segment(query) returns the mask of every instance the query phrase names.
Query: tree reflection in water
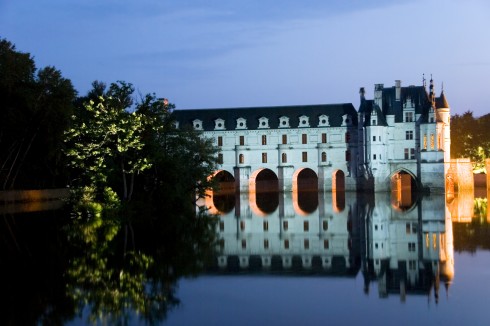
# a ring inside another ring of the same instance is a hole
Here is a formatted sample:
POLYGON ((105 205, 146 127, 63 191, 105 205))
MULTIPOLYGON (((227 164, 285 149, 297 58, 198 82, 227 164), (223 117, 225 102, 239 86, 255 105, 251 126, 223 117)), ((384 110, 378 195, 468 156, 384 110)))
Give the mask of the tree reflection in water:
MULTIPOLYGON (((2 293, 7 304, 2 307, 7 311, 1 314, 0 321, 1 325, 14 324, 63 324, 73 319, 83 318, 87 323, 127 324, 132 320, 139 319, 149 324, 158 324, 166 318, 168 311, 180 303, 175 294, 177 280, 181 277, 198 275, 212 255, 214 240, 214 219, 200 211, 197 215, 194 206, 176 213, 159 211, 156 207, 149 209, 128 208, 121 210, 109 203, 103 206, 86 198, 75 205, 72 211, 45 212, 41 214, 25 216, 3 216, 4 222, 0 231, 5 243, 1 247, 2 264, 7 272, 2 293)), ((140 202, 141 207, 149 207, 140 202)))

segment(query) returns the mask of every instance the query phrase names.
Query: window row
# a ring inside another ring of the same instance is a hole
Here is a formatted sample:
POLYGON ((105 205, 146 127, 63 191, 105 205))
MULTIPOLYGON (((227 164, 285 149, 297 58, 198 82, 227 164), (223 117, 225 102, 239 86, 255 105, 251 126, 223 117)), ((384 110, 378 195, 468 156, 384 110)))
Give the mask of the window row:
MULTIPOLYGON (((318 117, 317 126, 320 127, 330 127, 329 118, 327 115, 321 115, 318 117)), ((258 120, 258 129, 266 129, 270 128, 269 118, 265 117, 260 117, 258 120)), ((285 116, 279 117, 279 128, 291 128, 290 118, 285 116)), ((299 123, 297 127, 310 127, 310 119, 307 115, 303 115, 299 117, 299 123)), ((213 130, 226 130, 225 123, 225 119, 219 118, 214 120, 215 125, 213 130)), ((247 129, 247 119, 243 118, 236 119, 235 129, 247 129)), ((199 119, 195 119, 193 122, 193 128, 196 130, 203 130, 203 121, 199 119)), ((346 120, 347 122, 350 120, 346 120)))
MULTIPOLYGON (((223 136, 217 136, 216 140, 217 146, 218 146, 222 147, 224 144, 223 140, 223 136)), ((308 135, 306 134, 302 134, 301 137, 301 144, 308 144, 308 135)), ((284 134, 281 137, 281 144, 285 145, 288 144, 288 135, 284 134)), ((268 143, 268 139, 267 135, 261 135, 261 145, 267 145, 268 143)), ((245 137, 244 135, 240 135, 238 141, 239 139, 239 145, 241 146, 245 146, 245 137)), ((321 143, 327 144, 327 134, 322 132, 321 137, 321 143)), ((345 142, 348 143, 351 141, 350 133, 348 132, 346 133, 345 134, 345 142)), ((381 140, 381 137, 379 137, 379 140, 381 140)))
MULTIPOLYGON (((261 153, 261 162, 264 163, 268 163, 268 157, 267 153, 261 153)), ((288 163, 288 157, 287 153, 282 153, 281 156, 281 163, 288 163)), ((302 162, 308 162, 308 152, 302 152, 301 158, 302 162)), ((321 158, 320 158, 322 163, 327 163, 327 155, 326 151, 321 153, 321 158)), ((239 164, 245 164, 245 155, 243 154, 239 154, 239 164)), ((348 150, 346 151, 345 152, 345 159, 346 161, 350 161, 351 157, 350 151, 348 150)), ((218 157, 218 164, 223 164, 223 154, 219 152, 218 157)), ((376 159, 376 155, 374 155, 374 159, 376 159)), ((381 155, 379 155, 380 160, 381 159, 381 155)))

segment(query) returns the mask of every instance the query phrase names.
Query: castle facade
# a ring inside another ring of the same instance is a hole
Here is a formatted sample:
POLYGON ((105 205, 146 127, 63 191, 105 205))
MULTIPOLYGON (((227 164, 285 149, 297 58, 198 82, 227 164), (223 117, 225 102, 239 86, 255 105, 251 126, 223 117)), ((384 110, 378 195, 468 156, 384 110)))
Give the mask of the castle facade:
POLYGON ((242 191, 252 191, 261 177, 266 175, 276 180, 280 191, 294 191, 303 178, 312 178, 320 191, 344 190, 349 191, 389 191, 395 188, 445 193, 446 174, 450 157, 450 109, 443 91, 436 97, 432 78, 427 92, 426 85, 402 87, 399 80, 395 81, 395 86, 385 88, 383 84, 375 84, 373 99, 366 99, 364 88, 360 88, 360 104, 357 111, 351 103, 337 104, 185 110, 174 110, 177 128, 190 127, 202 133, 202 137, 211 138, 220 150, 218 155, 219 169, 216 173, 234 181, 236 189, 242 191))

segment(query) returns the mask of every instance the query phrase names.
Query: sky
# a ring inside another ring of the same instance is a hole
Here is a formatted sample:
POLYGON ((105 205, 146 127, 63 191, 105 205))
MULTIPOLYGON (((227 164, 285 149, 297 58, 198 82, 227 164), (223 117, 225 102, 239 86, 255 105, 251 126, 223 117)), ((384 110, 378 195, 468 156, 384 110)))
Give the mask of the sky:
POLYGON ((402 80, 402 86, 422 85, 424 74, 427 82, 432 76, 437 94, 443 89, 453 114, 461 114, 469 110, 478 116, 490 113, 489 91, 490 79, 490 0, 329 0, 50 0, 0 0, 0 36, 14 43, 18 51, 31 53, 38 67, 54 66, 73 83, 80 95, 85 95, 95 80, 111 83, 120 80, 132 83, 140 94, 154 93, 159 97, 166 97, 180 109, 347 103, 359 107, 359 87, 365 87, 368 100, 373 98, 374 84, 383 84, 387 87, 394 86, 395 80, 402 80))

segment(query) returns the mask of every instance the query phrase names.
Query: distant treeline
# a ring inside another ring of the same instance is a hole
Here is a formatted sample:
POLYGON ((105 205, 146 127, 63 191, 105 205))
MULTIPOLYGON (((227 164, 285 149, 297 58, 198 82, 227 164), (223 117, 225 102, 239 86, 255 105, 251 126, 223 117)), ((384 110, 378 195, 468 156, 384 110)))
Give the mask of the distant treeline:
POLYGON ((468 111, 460 115, 456 114, 451 117, 451 158, 470 158, 475 164, 475 169, 480 169, 484 167, 485 158, 490 157, 490 114, 487 114, 480 117, 474 117, 472 111, 468 111))

